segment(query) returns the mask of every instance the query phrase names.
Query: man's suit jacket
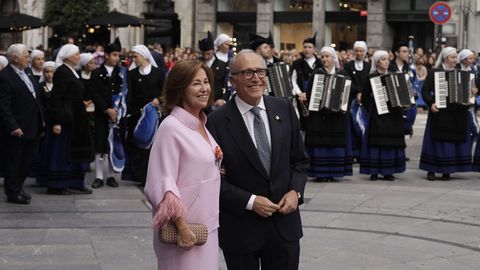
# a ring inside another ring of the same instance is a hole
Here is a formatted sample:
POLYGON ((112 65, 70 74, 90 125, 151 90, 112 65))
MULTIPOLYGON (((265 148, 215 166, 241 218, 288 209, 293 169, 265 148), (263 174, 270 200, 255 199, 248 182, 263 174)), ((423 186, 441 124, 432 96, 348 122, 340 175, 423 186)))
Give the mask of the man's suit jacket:
POLYGON ((0 72, 0 132, 3 132, 5 136, 9 136, 11 132, 18 128, 22 129, 23 134, 22 139, 37 139, 43 127, 43 114, 40 91, 37 83, 30 77, 36 93, 36 99, 32 94, 25 83, 10 65, 9 65, 0 72))
MULTIPOLYGON (((271 171, 269 176, 263 166, 248 130, 233 98, 226 104, 210 115, 207 124, 208 129, 222 149, 224 154, 222 165, 225 169, 225 174, 222 178, 220 198, 220 227, 219 232, 220 246, 224 251, 244 253, 258 250, 266 240, 268 222, 274 222, 280 235, 287 241, 296 241, 303 236, 299 209, 288 215, 276 213, 271 217, 263 218, 252 211, 246 210, 246 206, 252 194, 259 195, 269 198, 273 203, 279 203, 284 194, 293 189, 303 194, 307 177, 308 159, 304 151, 304 145, 300 133, 298 119, 292 106, 287 99, 264 96, 264 100, 270 125, 272 153, 271 158, 271 171)), ((303 202, 302 198, 299 203, 303 202)))

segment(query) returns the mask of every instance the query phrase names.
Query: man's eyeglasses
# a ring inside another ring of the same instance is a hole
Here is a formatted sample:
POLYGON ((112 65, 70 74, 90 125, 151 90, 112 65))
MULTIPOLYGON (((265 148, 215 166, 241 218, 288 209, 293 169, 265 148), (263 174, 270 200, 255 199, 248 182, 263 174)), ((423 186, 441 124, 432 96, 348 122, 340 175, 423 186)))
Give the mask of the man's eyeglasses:
POLYGON ((245 70, 233 73, 232 74, 232 75, 236 75, 241 73, 245 79, 252 79, 254 74, 256 74, 258 78, 260 78, 261 79, 266 77, 267 75, 267 69, 258 69, 256 70, 245 70))

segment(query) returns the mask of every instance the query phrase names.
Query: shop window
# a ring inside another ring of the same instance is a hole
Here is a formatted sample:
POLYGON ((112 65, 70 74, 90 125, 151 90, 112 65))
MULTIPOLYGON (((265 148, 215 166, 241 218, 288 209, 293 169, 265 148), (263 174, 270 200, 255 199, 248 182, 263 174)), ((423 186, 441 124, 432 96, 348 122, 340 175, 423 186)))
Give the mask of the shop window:
POLYGON ((217 5, 217 11, 222 12, 256 12, 257 8, 257 1, 255 0, 218 0, 217 5))

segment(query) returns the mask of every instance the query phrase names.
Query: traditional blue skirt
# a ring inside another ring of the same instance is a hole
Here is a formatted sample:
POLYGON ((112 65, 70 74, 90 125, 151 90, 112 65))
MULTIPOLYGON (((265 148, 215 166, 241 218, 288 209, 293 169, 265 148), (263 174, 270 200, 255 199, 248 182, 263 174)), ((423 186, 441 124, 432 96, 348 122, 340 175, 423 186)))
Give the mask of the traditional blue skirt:
POLYGON ((351 138, 350 117, 346 117, 346 146, 337 147, 335 146, 324 146, 306 147, 306 151, 310 158, 310 166, 308 172, 309 177, 324 178, 330 177, 337 178, 341 178, 345 176, 352 176, 352 164, 353 160, 352 153, 351 138))
POLYGON ((369 137, 370 115, 367 121, 366 128, 362 143, 362 147, 360 157, 360 168, 359 172, 362 174, 366 174, 373 175, 379 174, 384 176, 387 175, 392 175, 396 173, 400 173, 404 172, 406 168, 405 153, 405 147, 385 147, 373 146, 369 145, 369 137))
POLYGON ((472 170, 472 157, 471 150, 472 148, 471 125, 467 125, 468 128, 465 142, 451 142, 435 140, 431 138, 430 117, 428 117, 425 129, 422 151, 420 159, 419 168, 424 171, 438 173, 447 173, 449 174, 457 172, 468 172, 472 170))
POLYGON ((40 169, 37 173, 37 182, 43 184, 49 188, 57 189, 64 188, 80 188, 84 187, 84 182, 85 174, 88 169, 88 162, 75 163, 71 163, 69 159, 70 128, 66 126, 62 126, 62 132, 58 135, 54 135, 50 126, 47 130, 44 142, 42 155, 40 159, 41 160, 40 169))

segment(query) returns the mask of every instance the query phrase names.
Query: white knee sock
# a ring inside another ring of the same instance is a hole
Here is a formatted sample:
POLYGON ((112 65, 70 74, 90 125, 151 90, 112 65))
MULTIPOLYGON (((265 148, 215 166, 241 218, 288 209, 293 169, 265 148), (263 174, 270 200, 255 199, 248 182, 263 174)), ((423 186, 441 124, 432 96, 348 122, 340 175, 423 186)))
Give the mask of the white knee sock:
POLYGON ((102 158, 102 154, 95 154, 95 172, 96 178, 103 180, 104 178, 103 167, 104 169, 104 158, 102 158))

